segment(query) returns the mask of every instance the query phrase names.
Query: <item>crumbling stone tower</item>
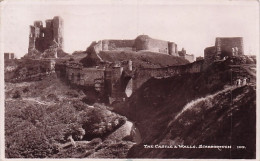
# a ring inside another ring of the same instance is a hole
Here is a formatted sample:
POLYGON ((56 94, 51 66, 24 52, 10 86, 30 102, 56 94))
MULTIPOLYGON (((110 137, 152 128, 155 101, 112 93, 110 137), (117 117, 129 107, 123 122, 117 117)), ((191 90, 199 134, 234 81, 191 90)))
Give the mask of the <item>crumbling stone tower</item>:
POLYGON ((44 27, 42 21, 36 21, 33 23, 35 24, 30 26, 29 44, 28 53, 29 56, 33 54, 33 50, 37 49, 36 50, 43 53, 44 51, 48 49, 52 46, 55 46, 60 49, 63 49, 63 21, 61 17, 57 16, 56 16, 52 19, 46 20, 46 27, 44 27))
POLYGON ((226 56, 235 56, 244 55, 243 38, 241 37, 217 37, 215 43, 216 53, 218 57, 222 58, 226 56))
POLYGON ((205 48, 204 53, 204 68, 206 68, 215 61, 218 60, 222 59, 225 57, 239 56, 244 55, 244 50, 243 37, 217 37, 215 42, 215 46, 205 48))

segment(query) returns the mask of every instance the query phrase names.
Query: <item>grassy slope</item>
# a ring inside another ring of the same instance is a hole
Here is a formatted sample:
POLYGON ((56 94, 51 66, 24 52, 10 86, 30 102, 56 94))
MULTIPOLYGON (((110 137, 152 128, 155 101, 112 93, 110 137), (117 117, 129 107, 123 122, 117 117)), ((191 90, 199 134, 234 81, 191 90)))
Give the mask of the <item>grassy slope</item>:
MULTIPOLYGON (((178 124, 174 124, 169 128, 167 126, 183 108, 184 106, 192 100, 212 94, 222 89, 230 80, 230 72, 214 66, 213 68, 205 73, 197 74, 184 75, 176 77, 158 80, 153 78, 147 82, 122 105, 117 105, 116 111, 126 116, 131 120, 136 122, 143 138, 143 143, 135 146, 129 152, 128 157, 133 158, 179 158, 234 158, 238 157, 243 158, 250 158, 254 157, 255 115, 255 91, 250 87, 245 87, 234 91, 234 99, 239 102, 235 102, 237 113, 236 119, 233 120, 232 127, 228 126, 230 123, 230 117, 227 117, 233 106, 230 106, 230 97, 227 92, 224 96, 216 97, 211 103, 213 107, 208 110, 201 113, 194 120, 192 115, 183 115, 181 120, 193 120, 188 127, 182 126, 178 124), (239 145, 248 145, 247 150, 238 155, 239 151, 235 151, 231 154, 225 151, 221 153, 201 150, 200 152, 196 151, 182 149, 178 151, 169 150, 143 149, 144 144, 157 144, 168 137, 173 140, 177 138, 181 138, 183 144, 187 145, 202 144, 215 144, 228 145, 232 139, 233 143, 239 145), (229 128, 234 128, 233 136, 229 139, 229 128), (214 123, 220 116, 225 117, 215 125, 214 123), (202 120, 198 118, 204 116, 213 115, 202 120), (239 142, 239 136, 246 140, 245 142, 239 142), (244 100, 243 104, 239 101, 238 97, 244 100), (223 108, 219 108, 218 103, 222 103, 223 108), (239 117, 243 114, 247 114, 240 120, 239 117), (238 91, 245 93, 241 96, 238 91), (248 107, 249 111, 244 110, 248 107), (215 140, 209 140, 213 137, 215 140), (243 131, 244 127, 248 128, 243 131), (248 137, 253 139, 247 140, 248 137)), ((198 111, 203 107, 197 106, 198 111)))
POLYGON ((154 68, 170 66, 176 65, 180 65, 189 63, 188 61, 183 59, 179 57, 172 56, 164 54, 157 53, 146 51, 141 52, 123 51, 125 52, 119 51, 103 51, 99 53, 100 57, 105 61, 113 62, 116 61, 123 61, 132 60, 134 68, 140 67, 147 68, 154 68))

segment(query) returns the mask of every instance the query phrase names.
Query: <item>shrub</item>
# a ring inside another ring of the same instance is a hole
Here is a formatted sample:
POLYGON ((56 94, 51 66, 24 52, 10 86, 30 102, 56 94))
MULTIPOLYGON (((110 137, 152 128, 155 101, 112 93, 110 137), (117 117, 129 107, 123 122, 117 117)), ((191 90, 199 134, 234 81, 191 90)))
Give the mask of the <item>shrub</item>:
POLYGON ((27 87, 26 86, 23 90, 23 93, 25 93, 29 92, 29 88, 27 87))
POLYGON ((92 105, 96 102, 96 98, 84 97, 81 101, 87 104, 92 105))
POLYGON ((57 96, 54 94, 49 94, 47 97, 47 99, 54 101, 58 101, 59 100, 57 96))
POLYGON ((69 91, 65 94, 71 97, 79 97, 79 95, 76 91, 72 90, 69 91))
POLYGON ((21 95, 19 91, 17 90, 16 90, 13 96, 14 99, 21 98, 21 95))
POLYGON ((77 111, 81 111, 85 109, 86 107, 87 109, 87 105, 85 104, 81 101, 73 101, 73 106, 77 111))

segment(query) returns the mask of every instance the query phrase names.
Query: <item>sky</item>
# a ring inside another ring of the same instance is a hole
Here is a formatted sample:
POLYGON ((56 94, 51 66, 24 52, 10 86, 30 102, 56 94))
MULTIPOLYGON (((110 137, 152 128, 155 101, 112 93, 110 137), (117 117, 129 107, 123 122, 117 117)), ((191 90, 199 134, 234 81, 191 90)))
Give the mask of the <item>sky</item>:
POLYGON ((39 1, 21 0, 9 0, 1 3, 1 39, 4 52, 14 52, 18 58, 27 53, 29 40, 29 27, 36 20, 41 20, 45 23, 45 19, 51 19, 55 16, 61 16, 64 21, 64 48, 65 52, 71 53, 75 51, 84 50, 89 46, 92 41, 96 41, 104 39, 135 39, 138 35, 143 34, 148 35, 153 38, 174 42, 178 44, 178 49, 185 48, 188 54, 193 54, 196 56, 203 56, 205 47, 214 46, 216 37, 244 37, 244 48, 245 54, 259 54, 259 5, 257 1, 225 1, 221 0, 215 1, 189 1, 145 0, 106 0, 94 1, 86 0, 82 1, 78 0, 71 1, 37 0, 39 1))

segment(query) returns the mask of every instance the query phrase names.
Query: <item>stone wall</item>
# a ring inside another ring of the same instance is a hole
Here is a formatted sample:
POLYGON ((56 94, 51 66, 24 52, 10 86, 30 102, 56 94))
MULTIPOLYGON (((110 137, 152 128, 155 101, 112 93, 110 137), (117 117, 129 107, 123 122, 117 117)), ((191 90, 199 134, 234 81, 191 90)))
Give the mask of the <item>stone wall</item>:
MULTIPOLYGON (((161 40, 153 39, 146 35, 139 35, 135 40, 133 47, 136 51, 147 50, 154 52, 164 53, 165 54, 169 54, 169 48, 168 50, 169 44, 169 43, 170 42, 161 40)), ((172 45, 171 47, 173 48, 173 46, 175 47, 175 45, 172 45)), ((170 49, 172 50, 170 51, 175 51, 174 49, 170 49)))
POLYGON ((168 49, 168 41, 159 40, 155 39, 150 39, 149 43, 148 44, 148 49, 151 51, 158 52, 166 54, 169 54, 168 49))
POLYGON ((176 66, 161 68, 151 68, 141 69, 137 70, 134 76, 133 89, 134 90, 138 89, 142 84, 151 78, 165 78, 174 76, 182 74, 197 73, 201 72, 203 71, 203 67, 204 61, 202 60, 200 61, 196 61, 196 62, 185 65, 176 66))
POLYGON ((194 62, 194 55, 186 54, 183 56, 179 56, 189 61, 190 62, 194 62))
POLYGON ((92 44, 87 48, 87 52, 93 52, 98 53, 101 51, 148 51, 171 55, 175 56, 179 56, 182 57, 190 62, 194 62, 194 55, 190 55, 185 53, 187 52, 183 49, 182 51, 178 51, 178 47, 176 43, 168 41, 161 40, 155 39, 152 38, 147 35, 141 35, 136 38, 137 39, 131 40, 108 40, 110 39, 105 40, 101 40, 97 42, 92 42, 92 44))
POLYGON ((132 51, 133 43, 134 45, 134 40, 103 40, 101 41, 102 45, 102 50, 106 51, 107 50, 113 50, 132 51))
POLYGON ((152 78, 165 78, 174 76, 182 74, 193 73, 200 73, 203 69, 203 59, 202 61, 198 61, 186 65, 166 67, 164 68, 150 68, 138 69, 133 71, 132 66, 132 61, 115 62, 106 66, 105 68, 85 68, 78 64, 68 63, 70 64, 56 64, 56 73, 61 77, 65 78, 72 84, 83 86, 88 86, 95 87, 96 91, 102 91, 102 95, 109 99, 110 104, 115 101, 122 101, 125 97, 130 97, 132 93, 140 87, 143 83, 152 78))
POLYGON ((204 66, 206 68, 216 60, 216 47, 214 46, 206 48, 205 47, 204 54, 204 63, 205 61, 204 66))
POLYGON ((70 67, 66 66, 66 76, 70 83, 83 86, 95 86, 95 82, 99 80, 104 80, 104 69, 90 68, 78 68, 70 67))

